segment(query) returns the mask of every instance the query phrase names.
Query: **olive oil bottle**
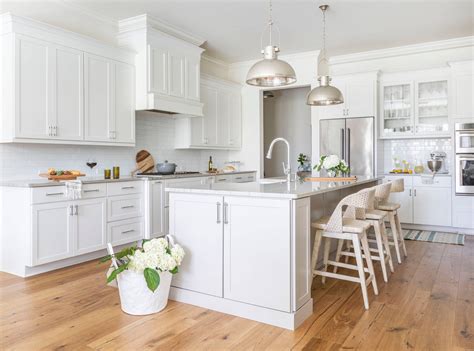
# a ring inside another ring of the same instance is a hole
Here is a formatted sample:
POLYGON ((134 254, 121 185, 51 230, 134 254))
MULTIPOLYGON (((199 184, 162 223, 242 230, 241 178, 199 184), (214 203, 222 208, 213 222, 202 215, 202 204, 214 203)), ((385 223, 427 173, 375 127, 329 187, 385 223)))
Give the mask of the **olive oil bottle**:
POLYGON ((213 169, 213 165, 212 156, 209 157, 208 167, 208 171, 212 171, 213 169))

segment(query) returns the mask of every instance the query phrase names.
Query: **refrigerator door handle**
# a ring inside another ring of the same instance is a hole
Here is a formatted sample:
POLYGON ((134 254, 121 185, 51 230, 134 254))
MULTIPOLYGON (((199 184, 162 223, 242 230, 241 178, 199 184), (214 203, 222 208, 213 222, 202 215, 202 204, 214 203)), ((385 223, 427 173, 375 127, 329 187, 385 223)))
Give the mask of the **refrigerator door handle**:
POLYGON ((344 159, 345 159, 345 132, 344 128, 341 128, 341 158, 344 159))
POLYGON ((349 128, 347 128, 347 159, 348 166, 350 169, 351 165, 351 129, 349 128))

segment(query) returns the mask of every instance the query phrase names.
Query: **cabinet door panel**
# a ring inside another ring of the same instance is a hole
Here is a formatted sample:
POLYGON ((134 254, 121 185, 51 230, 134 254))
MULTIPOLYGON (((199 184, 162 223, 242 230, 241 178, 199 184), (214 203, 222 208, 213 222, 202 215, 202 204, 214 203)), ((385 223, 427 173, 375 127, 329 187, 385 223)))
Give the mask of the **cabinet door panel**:
POLYGON ((110 137, 112 113, 112 73, 113 67, 110 61, 101 57, 85 54, 85 139, 96 141, 111 141, 110 137))
POLYGON ((135 140, 135 111, 134 86, 135 82, 134 73, 134 66, 129 65, 116 62, 115 65, 115 82, 114 86, 115 98, 115 116, 114 141, 119 142, 124 142, 133 143, 135 140))
POLYGON ((17 102, 15 107, 16 111, 16 136, 24 138, 49 138, 49 126, 51 125, 50 116, 51 112, 50 108, 52 101, 52 73, 51 52, 53 49, 51 45, 42 41, 30 38, 19 36, 16 41, 16 74, 15 74, 17 102))
POLYGON ((185 73, 186 83, 186 99, 197 101, 200 101, 200 64, 199 60, 194 60, 191 58, 187 57, 185 61, 186 63, 186 69, 185 73))
POLYGON ((203 130, 203 134, 204 144, 207 146, 212 146, 217 144, 218 126, 218 90, 214 88, 203 85, 201 88, 202 97, 204 105, 203 110, 204 126, 203 130))
POLYGON ((149 91, 158 93, 163 94, 168 94, 168 55, 167 51, 157 48, 149 47, 150 52, 149 67, 150 72, 149 85, 149 91))
POLYGON ((83 139, 83 52, 69 48, 57 47, 55 51, 56 70, 55 71, 55 80, 56 84, 55 89, 56 102, 55 106, 56 114, 56 119, 55 124, 57 138, 68 140, 79 140, 83 139))
POLYGON ((230 118, 229 103, 229 92, 225 90, 217 90, 217 114, 216 118, 217 128, 217 133, 215 145, 224 147, 228 146, 230 138, 229 131, 230 118))
POLYGON ((346 97, 345 95, 347 112, 348 117, 362 117, 375 116, 375 88, 373 80, 367 80, 349 80, 346 85, 346 97))
POLYGON ((472 98, 474 95, 474 85, 473 87, 474 75, 472 74, 465 74, 463 75, 457 75, 453 80, 453 88, 454 92, 452 98, 454 107, 453 105, 454 116, 457 117, 472 118, 474 115, 474 99, 472 98))
POLYGON ((65 202, 40 205, 35 205, 32 207, 33 215, 32 261, 33 265, 37 265, 64 259, 73 255, 72 234, 73 219, 70 204, 65 202))
POLYGON ((185 97, 184 84, 184 56, 177 54, 173 53, 169 53, 168 59, 169 89, 169 95, 177 97, 185 97))
POLYGON ((75 254, 82 254, 102 249, 106 247, 106 198, 101 199, 87 200, 79 201, 73 205, 77 206, 75 212, 76 221, 75 242, 75 254))
POLYGON ((186 256, 180 268, 180 273, 173 277, 172 286, 220 297, 223 297, 222 247, 223 243, 222 212, 222 197, 204 195, 200 196, 172 193, 170 197, 170 225, 169 232, 185 250, 186 256))
POLYGON ((242 141, 242 121, 241 104, 241 100, 240 91, 238 92, 232 92, 229 97, 229 137, 228 146, 235 148, 240 148, 242 141))
POLYGON ((400 209, 398 211, 399 218, 401 223, 414 223, 413 218, 413 190, 410 188, 405 188, 405 191, 401 193, 390 193, 390 202, 397 203, 401 205, 400 209))
POLYGON ((276 200, 249 198, 227 197, 223 199, 227 206, 227 221, 224 225, 224 297, 230 299, 287 312, 291 310, 290 302, 291 298, 290 279, 291 275, 290 252, 288 248, 290 241, 290 202, 285 200, 276 200), (262 221, 261 218, 273 218, 273 221, 262 221))
POLYGON ((418 224, 447 226, 451 226, 451 188, 420 187, 414 187, 414 223, 418 224))
POLYGON ((150 237, 157 237, 165 234, 164 226, 165 222, 163 217, 164 215, 164 198, 163 183, 153 182, 150 185, 150 211, 148 215, 150 216, 150 237))

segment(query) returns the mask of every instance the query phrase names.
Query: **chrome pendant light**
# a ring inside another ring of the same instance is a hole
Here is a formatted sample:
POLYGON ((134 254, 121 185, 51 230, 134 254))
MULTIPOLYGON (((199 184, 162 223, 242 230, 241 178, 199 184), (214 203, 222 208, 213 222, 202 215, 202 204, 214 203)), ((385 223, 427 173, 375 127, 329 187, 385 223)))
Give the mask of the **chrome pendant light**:
POLYGON ((272 87, 285 86, 296 82, 296 75, 294 70, 287 62, 278 59, 278 52, 280 51, 279 47, 272 44, 272 32, 273 28, 272 9, 272 1, 270 0, 269 3, 269 21, 267 26, 270 31, 269 36, 270 40, 269 45, 264 48, 261 52, 263 55, 264 59, 256 63, 252 66, 247 74, 246 83, 253 86, 272 87))
POLYGON ((329 6, 326 5, 319 6, 323 14, 323 42, 322 57, 318 64, 318 78, 319 86, 311 90, 307 97, 307 104, 314 106, 323 106, 339 104, 344 102, 343 96, 340 90, 330 85, 331 79, 329 76, 329 72, 328 61, 326 57, 326 22, 325 13, 329 6))

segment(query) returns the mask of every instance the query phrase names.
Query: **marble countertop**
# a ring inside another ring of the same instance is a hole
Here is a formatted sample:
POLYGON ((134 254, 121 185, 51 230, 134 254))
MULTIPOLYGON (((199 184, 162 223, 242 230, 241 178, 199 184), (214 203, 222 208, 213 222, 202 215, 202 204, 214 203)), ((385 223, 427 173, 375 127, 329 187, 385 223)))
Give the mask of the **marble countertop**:
POLYGON ((361 176, 354 182, 302 182, 298 181, 289 183, 285 182, 281 183, 266 184, 262 184, 258 182, 244 183, 218 183, 202 185, 175 185, 172 187, 167 187, 165 190, 169 192, 182 193, 210 194, 213 195, 233 195, 255 197, 284 198, 293 199, 302 198, 351 187, 379 180, 384 176, 374 177, 367 177, 361 176))
MULTIPOLYGON (((415 173, 411 174, 401 173, 385 173, 382 175, 387 176, 412 176, 414 177, 419 176, 423 176, 427 177, 428 176, 432 176, 432 173, 421 173, 417 174, 415 173)), ((434 176, 437 177, 448 177, 453 176, 449 173, 438 173, 434 176)))
MULTIPOLYGON (((201 173, 196 174, 181 174, 175 175, 153 176, 142 176, 138 177, 134 176, 123 176, 119 179, 105 179, 101 176, 93 176, 79 177, 78 180, 81 180, 84 184, 97 183, 107 183, 131 181, 145 181, 148 179, 158 180, 162 179, 163 180, 181 178, 202 177, 213 176, 216 174, 201 173)), ((12 179, 0 180, 0 186, 7 187, 21 187, 32 188, 37 187, 60 186, 64 185, 65 181, 54 181, 39 177, 38 178, 20 179, 12 179)), ((220 173, 217 175, 229 175, 245 173, 252 173, 256 171, 237 171, 239 172, 220 173)))

